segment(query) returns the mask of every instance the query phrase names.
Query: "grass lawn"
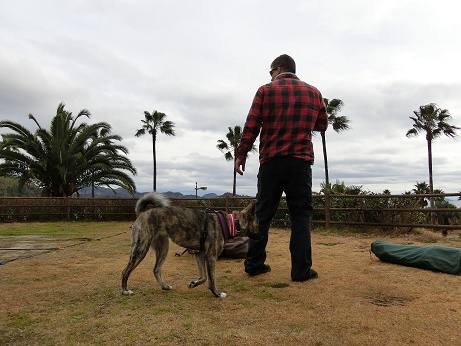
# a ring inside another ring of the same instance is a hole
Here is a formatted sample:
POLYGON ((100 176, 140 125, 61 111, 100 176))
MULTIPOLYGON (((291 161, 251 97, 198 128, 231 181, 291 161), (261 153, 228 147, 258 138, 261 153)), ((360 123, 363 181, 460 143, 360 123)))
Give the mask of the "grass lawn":
POLYGON ((371 242, 378 239, 398 243, 461 247, 461 236, 451 232, 448 237, 424 230, 404 235, 387 235, 383 232, 368 234, 344 231, 315 230, 312 235, 314 264, 320 278, 303 283, 290 282, 289 230, 273 228, 270 232, 267 263, 272 267, 271 273, 249 278, 243 271, 243 260, 219 259, 217 266, 217 287, 229 295, 222 299, 215 298, 205 284, 191 290, 186 286, 198 275, 194 258, 189 253, 177 258, 182 249, 172 243, 162 276, 174 289, 170 291, 162 291, 151 273, 155 256, 152 251, 129 278, 128 287, 134 291, 133 296, 122 296, 120 292, 121 273, 128 261, 130 245, 130 222, 109 222, 105 223, 22 223, 0 224, 0 260, 7 263, 0 266, 1 306, 0 345, 295 345, 460 345, 461 335, 461 277, 380 262, 370 251, 371 242))

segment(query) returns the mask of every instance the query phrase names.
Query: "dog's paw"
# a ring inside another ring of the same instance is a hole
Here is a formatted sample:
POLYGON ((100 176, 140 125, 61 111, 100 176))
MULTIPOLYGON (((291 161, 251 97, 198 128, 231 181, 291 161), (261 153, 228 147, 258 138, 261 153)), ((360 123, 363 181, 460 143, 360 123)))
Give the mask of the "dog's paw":
POLYGON ((190 282, 188 286, 189 288, 193 288, 198 286, 204 283, 205 280, 199 279, 200 280, 195 280, 190 282))
POLYGON ((171 290, 172 288, 173 287, 167 284, 163 284, 162 286, 161 284, 161 288, 164 290, 171 290))
POLYGON ((228 295, 227 294, 223 292, 219 292, 218 298, 224 298, 228 295))
POLYGON ((204 280, 204 278, 200 278, 196 280, 190 282, 188 286, 189 288, 193 288, 198 286, 202 284, 206 281, 206 277, 204 280))
POLYGON ((132 295, 133 293, 133 291, 129 290, 122 290, 122 294, 125 295, 132 295))

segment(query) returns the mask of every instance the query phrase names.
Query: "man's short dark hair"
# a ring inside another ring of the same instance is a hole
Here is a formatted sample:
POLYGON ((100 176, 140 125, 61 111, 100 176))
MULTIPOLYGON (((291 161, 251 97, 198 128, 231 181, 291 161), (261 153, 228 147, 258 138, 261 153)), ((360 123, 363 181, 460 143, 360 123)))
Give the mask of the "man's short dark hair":
POLYGON ((271 65, 271 69, 279 67, 281 67, 282 72, 287 72, 296 73, 296 65, 294 59, 289 56, 290 55, 284 54, 278 57, 273 61, 271 65))

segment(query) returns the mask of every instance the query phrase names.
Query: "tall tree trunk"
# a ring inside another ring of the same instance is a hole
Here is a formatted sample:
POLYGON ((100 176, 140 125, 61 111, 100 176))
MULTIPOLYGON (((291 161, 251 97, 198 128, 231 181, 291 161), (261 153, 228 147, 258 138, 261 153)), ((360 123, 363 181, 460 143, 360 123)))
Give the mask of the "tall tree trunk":
POLYGON ((235 167, 234 165, 233 178, 233 195, 235 198, 236 194, 236 172, 235 167))
POLYGON ((156 152, 156 138, 155 134, 152 135, 153 147, 152 145, 153 151, 153 190, 155 193, 156 189, 156 152))
MULTIPOLYGON (((429 184, 430 192, 432 195, 434 190, 433 187, 433 180, 432 161, 432 138, 430 137, 427 138, 428 146, 428 157, 429 177, 429 184)), ((434 206, 434 198, 432 197, 430 197, 430 207, 433 208, 434 206)))
POLYGON ((323 149, 324 162, 325 176, 325 189, 328 189, 328 192, 330 189, 329 177, 328 170, 327 151, 326 145, 325 132, 321 132, 322 143, 323 149))
MULTIPOLYGON (((429 134, 427 134, 426 139, 427 139, 428 147, 428 157, 429 177, 429 182, 430 194, 433 194, 433 183, 432 162, 432 136, 429 134)), ((430 220, 431 224, 435 224, 435 216, 433 212, 430 212, 430 220)), ((434 208, 434 197, 432 196, 429 198, 430 202, 430 208, 434 208)))
MULTIPOLYGON (((429 166, 429 191, 430 193, 434 193, 434 183, 432 179, 432 139, 428 139, 427 144, 427 158, 429 166)), ((434 198, 432 197, 430 198, 431 202, 431 208, 434 208, 434 198)))
POLYGON ((233 174, 233 195, 235 198, 236 194, 236 179, 237 175, 236 172, 235 165, 237 158, 237 147, 234 146, 234 157, 233 161, 234 165, 233 174))

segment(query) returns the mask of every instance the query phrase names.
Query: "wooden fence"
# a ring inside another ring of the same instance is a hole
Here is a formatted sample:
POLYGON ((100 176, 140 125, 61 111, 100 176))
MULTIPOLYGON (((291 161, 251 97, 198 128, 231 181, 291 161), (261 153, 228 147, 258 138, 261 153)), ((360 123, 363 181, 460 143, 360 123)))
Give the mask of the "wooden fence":
POLYGON ((428 201, 432 198, 442 200, 448 197, 456 197, 460 198, 461 193, 431 194, 380 195, 332 195, 328 194, 315 196, 324 200, 323 208, 314 208, 314 216, 313 223, 322 224, 327 228, 333 225, 337 225, 400 228, 425 228, 442 229, 446 230, 451 229, 461 229, 461 208, 427 208, 423 202, 428 201), (316 211, 325 213, 323 218, 315 218, 316 211))
POLYGON ((111 221, 132 220, 135 218, 134 213, 134 207, 137 199, 127 198, 115 198, 111 199, 89 198, 65 198, 31 197, 4 197, 0 199, 0 219, 6 222, 21 221, 79 221, 88 220, 111 221))
MULTIPOLYGON (((327 228, 334 225, 376 227, 391 227, 449 229, 461 229, 461 208, 430 208, 422 207, 421 201, 431 198, 460 197, 461 193, 451 193, 453 194, 421 195, 313 195, 313 224, 323 226, 327 228)), ((133 198, 56 198, 34 197, 0 197, 0 221, 6 222, 49 221, 133 221, 135 217, 134 209, 137 199, 133 198)), ((201 198, 195 199, 171 199, 172 204, 179 206, 212 210, 224 210, 228 212, 244 208, 253 198, 247 197, 220 197, 208 199, 201 198)), ((289 217, 286 201, 283 197, 273 223, 278 226, 289 226, 289 217)))
MULTIPOLYGON (((0 197, 0 222, 49 221, 135 221, 135 210, 136 198, 94 198, 32 197, 0 197)), ((192 199, 170 198, 172 205, 194 208, 213 210, 236 210, 244 208, 253 198, 233 198, 228 197, 222 198, 202 199, 204 198, 192 199)))

